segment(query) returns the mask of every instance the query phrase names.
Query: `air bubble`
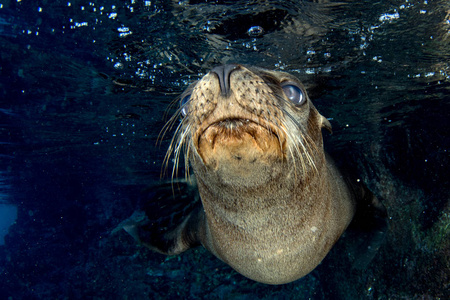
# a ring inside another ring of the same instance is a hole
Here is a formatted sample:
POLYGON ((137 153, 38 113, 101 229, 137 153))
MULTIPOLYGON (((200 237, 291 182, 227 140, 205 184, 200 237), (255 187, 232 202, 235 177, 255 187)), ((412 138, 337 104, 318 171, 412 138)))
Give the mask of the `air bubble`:
POLYGON ((264 34, 264 29, 260 26, 253 26, 248 29, 247 34, 252 37, 255 37, 260 36, 264 34))
POLYGON ((122 63, 118 62, 114 65, 115 70, 116 69, 119 69, 117 70, 123 69, 124 65, 122 63))

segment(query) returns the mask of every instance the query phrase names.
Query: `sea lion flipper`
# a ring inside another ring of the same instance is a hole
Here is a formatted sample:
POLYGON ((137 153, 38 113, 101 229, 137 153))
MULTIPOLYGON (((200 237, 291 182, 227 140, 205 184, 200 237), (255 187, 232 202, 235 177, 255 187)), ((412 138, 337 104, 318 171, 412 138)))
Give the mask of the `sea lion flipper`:
POLYGON ((143 226, 137 226, 136 228, 140 243, 157 252, 168 255, 175 255, 183 252, 190 248, 200 245, 200 240, 197 234, 201 225, 201 220, 203 219, 201 205, 197 205, 193 211, 188 214, 185 218, 183 218, 181 223, 174 227, 167 229, 164 233, 155 234, 155 231, 160 231, 160 228, 154 228, 159 224, 148 223, 143 226))
POLYGON ((159 253, 171 255, 178 254, 190 248, 200 244, 197 234, 202 218, 202 211, 195 179, 185 180, 181 179, 174 182, 163 183, 148 188, 142 193, 142 197, 138 208, 131 217, 121 223, 114 231, 118 229, 123 229, 141 244, 159 253))

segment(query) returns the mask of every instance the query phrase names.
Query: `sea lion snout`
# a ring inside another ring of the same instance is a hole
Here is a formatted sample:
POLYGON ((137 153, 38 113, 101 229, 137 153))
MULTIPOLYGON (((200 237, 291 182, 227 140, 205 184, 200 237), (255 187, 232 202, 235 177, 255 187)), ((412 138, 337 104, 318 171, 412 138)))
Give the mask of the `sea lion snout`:
POLYGON ((192 128, 195 133, 193 137, 194 146, 207 166, 213 161, 217 161, 214 157, 229 157, 232 161, 239 160, 241 164, 247 162, 255 162, 262 157, 276 156, 283 157, 283 148, 286 138, 280 127, 280 122, 275 118, 283 115, 273 103, 272 91, 259 76, 240 65, 230 64, 213 68, 210 72, 201 79, 192 90, 190 97, 188 118, 192 120, 192 128))

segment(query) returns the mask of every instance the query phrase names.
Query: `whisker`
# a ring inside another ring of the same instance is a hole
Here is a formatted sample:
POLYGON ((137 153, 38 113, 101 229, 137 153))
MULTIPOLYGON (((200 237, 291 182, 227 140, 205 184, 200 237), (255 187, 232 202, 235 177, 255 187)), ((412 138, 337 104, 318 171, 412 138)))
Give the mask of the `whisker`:
MULTIPOLYGON (((273 116, 271 110, 268 110, 267 113, 268 116, 265 116, 266 125, 269 132, 272 132, 272 128, 267 124, 272 123, 273 123, 276 131, 275 134, 279 143, 280 151, 283 152, 283 143, 281 137, 283 133, 284 136, 288 136, 284 124, 280 123, 279 121, 280 121, 278 117, 273 116)), ((292 155, 291 156, 293 159, 292 155)))
POLYGON ((166 174, 166 170, 167 170, 170 158, 174 150, 175 141, 177 140, 179 135, 180 129, 182 126, 182 122, 180 122, 177 127, 174 133, 174 135, 169 145, 164 158, 163 163, 164 173, 163 171, 161 175, 163 176, 166 174))
MULTIPOLYGON (((174 168, 172 174, 172 178, 174 178, 174 176, 178 176, 178 170, 180 155, 183 152, 186 156, 186 152, 187 148, 186 147, 187 137, 189 137, 190 131, 190 125, 186 125, 186 126, 183 126, 183 128, 177 140, 177 144, 175 150, 175 158, 174 168)), ((183 122, 181 123, 184 125, 183 122)))
POLYGON ((181 113, 181 109, 179 108, 174 114, 166 123, 163 127, 159 134, 157 138, 157 143, 161 144, 164 138, 168 131, 172 130, 172 129, 179 117, 181 113))
MULTIPOLYGON (((297 145, 299 146, 294 146, 297 154, 300 160, 302 167, 302 171, 306 173, 306 161, 317 173, 318 170, 313 158, 312 154, 317 150, 315 144, 309 136, 304 134, 305 130, 303 127, 288 110, 280 105, 279 109, 280 108, 286 117, 284 127, 289 128, 287 121, 288 120, 293 123, 293 125, 299 129, 299 136, 294 136, 290 131, 284 130, 289 139, 293 141, 292 145, 297 145)), ((287 102, 283 97, 279 96, 277 100, 287 102)), ((293 158, 294 150, 290 149, 291 154, 293 158)), ((291 148, 291 146, 288 147, 291 148)), ((295 159, 292 160, 295 161, 295 159)))
MULTIPOLYGON (((170 112, 173 108, 175 105, 179 105, 181 99, 181 95, 179 95, 170 102, 168 106, 165 110, 163 116, 164 121, 168 116, 170 112)), ((172 114, 171 119, 173 116, 172 114)))

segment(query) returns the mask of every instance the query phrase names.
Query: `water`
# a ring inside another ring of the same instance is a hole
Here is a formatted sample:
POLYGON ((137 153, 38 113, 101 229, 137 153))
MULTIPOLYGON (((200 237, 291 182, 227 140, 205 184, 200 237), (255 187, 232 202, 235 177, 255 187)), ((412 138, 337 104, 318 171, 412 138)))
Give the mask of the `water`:
POLYGON ((349 299, 446 298, 449 288, 449 153, 450 7, 447 1, 263 1, 105 1, 92 2, 78 1, 0 1, 0 149, 1 199, 17 206, 17 219, 0 247, 1 298, 27 299, 134 298, 277 298, 349 299), (388 208, 391 227, 387 239, 367 271, 355 271, 331 258, 309 276, 292 284, 276 286, 257 284, 241 276, 200 248, 169 258, 139 248, 129 236, 121 232, 111 237, 110 232, 134 211, 143 188, 158 181, 169 135, 157 146, 157 136, 173 109, 166 109, 189 83, 199 78, 215 65, 236 62, 291 72, 304 82, 318 110, 332 121, 333 135, 325 134, 326 148, 345 166, 356 171, 388 208))
POLYGON ((15 222, 17 215, 17 207, 12 205, 0 205, 0 245, 4 245, 4 238, 8 231, 10 226, 15 222))

